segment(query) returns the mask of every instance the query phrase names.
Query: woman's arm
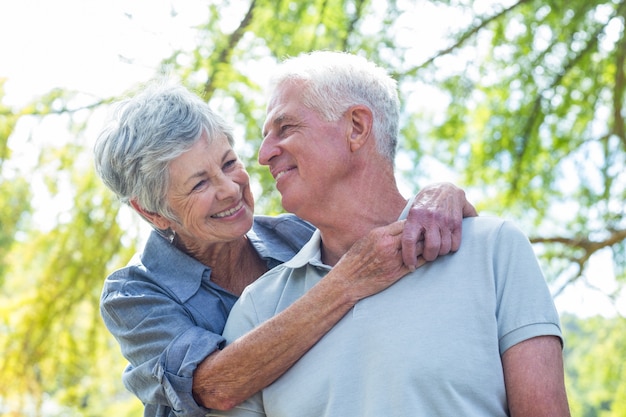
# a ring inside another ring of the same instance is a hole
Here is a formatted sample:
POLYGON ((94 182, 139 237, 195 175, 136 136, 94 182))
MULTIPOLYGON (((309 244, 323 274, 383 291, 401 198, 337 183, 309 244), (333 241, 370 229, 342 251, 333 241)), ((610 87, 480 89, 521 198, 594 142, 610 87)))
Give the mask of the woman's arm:
POLYGON ((406 222, 397 222, 387 227, 376 229, 356 244, 339 262, 324 279, 286 310, 238 339, 224 349, 208 356, 196 369, 193 380, 193 394, 197 402, 208 408, 221 409, 230 409, 272 382, 288 369, 327 332, 361 299, 381 291, 395 282, 408 272, 437 257, 458 249, 461 238, 461 222, 463 217, 476 215, 475 208, 466 200, 464 191, 448 182, 427 187, 418 194, 406 222))
POLYGON ((398 222, 374 230, 354 245, 351 249, 335 266, 326 277, 287 309, 233 342, 223 350, 215 352, 206 358, 196 369, 193 380, 193 394, 197 402, 205 407, 224 410, 233 407, 271 383, 288 369, 344 316, 359 300, 381 291, 395 282, 409 271, 403 264, 401 254, 401 238, 404 222, 398 222))
POLYGON ((124 385, 145 404, 154 407, 168 406, 176 409, 179 416, 203 416, 204 412, 197 404, 192 395, 191 388, 193 373, 199 363, 223 344, 221 334, 209 330, 214 323, 220 333, 226 318, 222 308, 225 301, 201 289, 191 298, 198 299, 195 308, 198 313, 194 318, 190 316, 189 308, 194 306, 184 304, 170 293, 155 285, 136 272, 140 268, 130 267, 116 272, 107 278, 101 301, 101 315, 108 329, 117 340, 124 356, 130 362, 123 374, 124 385))

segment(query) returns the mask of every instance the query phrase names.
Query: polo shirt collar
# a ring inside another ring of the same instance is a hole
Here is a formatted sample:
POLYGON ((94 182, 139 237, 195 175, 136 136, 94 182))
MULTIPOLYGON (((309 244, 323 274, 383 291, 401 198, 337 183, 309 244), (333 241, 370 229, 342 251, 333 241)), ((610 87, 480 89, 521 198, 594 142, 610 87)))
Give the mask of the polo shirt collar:
POLYGON ((299 268, 304 266, 309 263, 315 266, 325 266, 321 259, 321 236, 320 231, 316 229, 311 238, 293 258, 285 263, 285 266, 292 268, 299 268))
MULTIPOLYGON (((285 263, 285 266, 292 268, 300 268, 308 264, 319 267, 324 267, 330 269, 330 267, 324 264, 321 259, 321 236, 320 231, 316 229, 311 238, 293 258, 285 263)), ((407 204, 397 220, 402 220, 407 218, 409 211, 413 204, 415 197, 413 197, 408 200, 407 204)))

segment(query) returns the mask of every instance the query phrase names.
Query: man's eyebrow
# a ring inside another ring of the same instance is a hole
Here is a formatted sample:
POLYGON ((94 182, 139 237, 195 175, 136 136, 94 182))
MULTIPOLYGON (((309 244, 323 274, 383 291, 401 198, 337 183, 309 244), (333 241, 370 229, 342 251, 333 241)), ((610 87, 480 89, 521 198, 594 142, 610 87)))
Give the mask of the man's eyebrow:
MULTIPOLYGON (((275 126, 279 125, 285 121, 285 120, 289 120, 293 118, 284 113, 281 113, 271 120, 270 125, 275 126)), ((267 137, 268 132, 267 128, 262 132, 263 138, 267 137)))

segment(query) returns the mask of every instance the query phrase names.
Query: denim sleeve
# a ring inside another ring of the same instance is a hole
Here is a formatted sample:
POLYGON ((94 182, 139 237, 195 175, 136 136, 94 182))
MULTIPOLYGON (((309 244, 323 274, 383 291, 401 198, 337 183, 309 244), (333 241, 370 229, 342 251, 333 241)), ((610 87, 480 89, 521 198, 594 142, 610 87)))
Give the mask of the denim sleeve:
POLYGON ((221 336, 197 325, 190 310, 167 295, 144 288, 135 292, 125 288, 104 293, 101 303, 101 311, 104 322, 119 343, 123 354, 130 363, 123 375, 123 381, 128 390, 135 394, 143 403, 171 408, 177 416, 203 416, 208 411, 196 403, 192 395, 192 379, 194 370, 203 359, 222 345, 224 340, 221 336))

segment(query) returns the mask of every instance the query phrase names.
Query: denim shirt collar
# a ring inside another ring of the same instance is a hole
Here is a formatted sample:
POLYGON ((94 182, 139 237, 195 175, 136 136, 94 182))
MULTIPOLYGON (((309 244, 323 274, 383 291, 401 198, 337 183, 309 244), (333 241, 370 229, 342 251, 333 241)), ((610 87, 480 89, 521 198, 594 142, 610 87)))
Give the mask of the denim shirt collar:
POLYGON ((141 263, 149 270, 157 273, 158 277, 157 282, 176 296, 180 301, 185 302, 198 291, 204 276, 208 279, 210 276, 211 269, 194 258, 181 251, 169 242, 165 237, 161 236, 158 232, 153 230, 150 234, 141 257, 141 263))
MULTIPOLYGON (((174 294, 181 302, 185 302, 198 291, 203 279, 210 285, 223 290, 220 286, 210 281, 211 268, 183 252, 170 243, 166 238, 160 235, 157 231, 153 230, 150 234, 141 257, 141 262, 147 269, 156 273, 159 285, 174 294)), ((270 268, 274 267, 292 257, 294 253, 276 244, 268 244, 264 241, 264 237, 259 236, 254 230, 250 230, 246 235, 255 249, 270 268)))

